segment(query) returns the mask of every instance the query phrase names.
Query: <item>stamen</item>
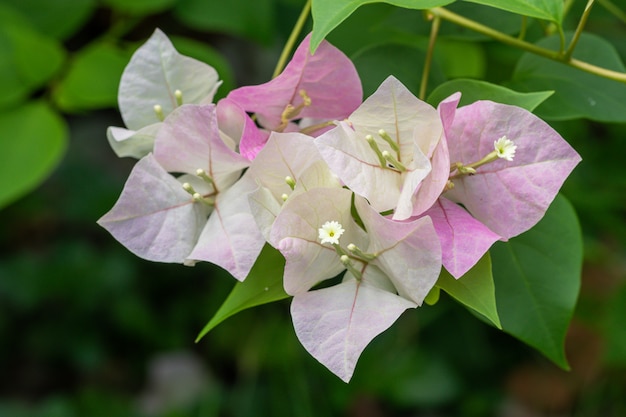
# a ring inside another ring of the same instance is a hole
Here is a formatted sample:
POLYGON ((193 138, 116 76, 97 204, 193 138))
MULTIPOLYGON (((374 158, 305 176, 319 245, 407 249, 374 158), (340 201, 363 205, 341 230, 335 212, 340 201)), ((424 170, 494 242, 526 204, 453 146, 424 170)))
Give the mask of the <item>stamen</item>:
POLYGON ((298 94, 302 97, 303 101, 299 106, 294 106, 290 103, 286 105, 281 115, 281 123, 275 131, 282 132, 286 128, 290 120, 296 118, 302 110, 312 104, 312 100, 307 94, 305 90, 300 90, 298 94))
POLYGON ((455 165, 456 170, 460 173, 458 174, 467 175, 472 175, 476 174, 476 170, 472 167, 470 165, 466 166, 459 162, 458 161, 455 165))
POLYGON ((387 133, 384 129, 380 129, 378 132, 379 136, 387 142, 396 153, 398 153, 400 149, 396 141, 393 140, 387 133))
POLYGON ((464 175, 471 175, 476 174, 476 168, 496 160, 500 158, 509 161, 513 160, 517 146, 513 142, 505 136, 503 136, 495 141, 494 142, 494 150, 478 161, 465 165, 461 162, 457 162, 451 166, 451 174, 455 169, 458 173, 449 178, 452 179, 464 175))
POLYGON ((386 167, 387 165, 385 159, 376 142, 372 135, 366 135, 365 139, 368 143, 370 147, 375 153, 379 160, 379 163, 381 167, 386 167))
POLYGON ((286 124, 289 120, 296 116, 297 116, 298 111, 296 111, 296 107, 295 107, 291 104, 287 104, 281 115, 281 122, 286 124))
POLYGON ((370 261, 375 260, 377 256, 374 254, 366 253, 362 251, 359 247, 352 243, 351 243, 347 245, 347 249, 354 255, 366 261, 370 261))
POLYGON ((294 190, 296 185, 296 181, 290 176, 286 176, 285 179, 286 184, 293 190, 294 190))
POLYGON ((299 90, 299 94, 303 100, 303 106, 306 107, 310 106, 312 103, 312 101, 310 97, 309 97, 304 89, 300 89, 302 90, 299 90))
POLYGON ((182 184, 183 189, 187 192, 193 196, 193 195, 197 194, 197 193, 192 185, 186 182, 182 184))
POLYGON ((404 172, 407 170, 405 166, 396 159, 387 151, 383 151, 382 154, 383 158, 396 169, 402 172, 404 172))
POLYGON ((356 269, 353 263, 349 257, 349 256, 344 254, 340 256, 340 261, 353 276, 359 281, 363 278, 361 272, 356 269))
POLYGON ((196 192, 196 193, 193 194, 192 198, 194 202, 200 202, 212 207, 215 205, 215 201, 213 199, 206 197, 204 197, 200 194, 196 192))
POLYGON ((201 169, 197 169, 195 174, 206 182, 212 185, 214 185, 214 182, 212 178, 208 176, 208 175, 205 170, 201 169))
POLYGON ((175 90, 174 94, 177 106, 181 106, 183 103, 183 98, 182 91, 177 89, 178 90, 175 90))
POLYGON ((156 105, 153 106, 153 109, 157 117, 161 123, 165 118, 165 114, 164 116, 163 110, 161 105, 156 104, 156 105))
POLYGON ((282 200, 285 201, 287 200, 289 196, 286 194, 282 194, 281 197, 282 200))

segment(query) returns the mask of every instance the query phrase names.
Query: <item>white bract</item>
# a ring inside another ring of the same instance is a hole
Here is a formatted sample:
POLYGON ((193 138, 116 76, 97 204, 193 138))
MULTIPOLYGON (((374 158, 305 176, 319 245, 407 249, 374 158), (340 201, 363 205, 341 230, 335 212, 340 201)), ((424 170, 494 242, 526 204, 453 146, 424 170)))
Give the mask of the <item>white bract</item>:
POLYGON ((107 137, 111 146, 118 156, 140 158, 150 152, 162 121, 176 108, 183 104, 206 104, 211 103, 217 89, 221 83, 218 79, 218 74, 212 67, 202 62, 178 53, 171 42, 163 32, 157 28, 150 38, 132 56, 122 75, 118 92, 118 104, 126 128, 110 127, 107 131, 107 137))

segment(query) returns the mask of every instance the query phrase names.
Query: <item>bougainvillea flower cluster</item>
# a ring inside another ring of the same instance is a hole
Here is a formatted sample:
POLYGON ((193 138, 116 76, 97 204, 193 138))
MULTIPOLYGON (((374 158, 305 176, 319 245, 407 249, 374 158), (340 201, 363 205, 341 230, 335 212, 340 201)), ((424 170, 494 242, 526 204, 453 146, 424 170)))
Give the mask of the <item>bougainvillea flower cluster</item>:
POLYGON ((443 267, 458 280, 479 261, 495 241, 510 239, 531 228, 541 219, 580 157, 557 132, 531 113, 518 107, 483 100, 459 108, 460 93, 443 100, 436 109, 417 98, 392 75, 364 102, 359 78, 353 63, 340 51, 324 41, 312 56, 306 36, 282 74, 264 85, 240 87, 215 104, 211 102, 220 83, 213 68, 177 53, 165 35, 158 30, 132 57, 123 75, 118 98, 126 128, 109 128, 108 139, 118 155, 139 158, 116 205, 98 222, 133 253, 148 260, 186 264, 207 261, 218 265, 243 282, 266 243, 274 247, 286 258, 283 280, 285 292, 292 296, 291 313, 296 334, 307 351, 343 380, 349 382, 361 353, 372 339, 392 325, 406 309, 419 307, 435 285, 443 267))

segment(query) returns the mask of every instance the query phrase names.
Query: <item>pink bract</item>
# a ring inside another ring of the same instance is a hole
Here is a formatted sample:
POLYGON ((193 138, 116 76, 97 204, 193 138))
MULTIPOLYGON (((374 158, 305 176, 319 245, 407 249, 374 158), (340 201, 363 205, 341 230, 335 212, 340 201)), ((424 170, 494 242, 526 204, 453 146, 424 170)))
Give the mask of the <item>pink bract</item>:
POLYGON ((315 54, 311 55, 309 51, 310 35, 308 35, 297 48, 291 60, 280 75, 267 83, 255 86, 247 86, 231 91, 228 97, 239 104, 246 112, 255 113, 260 124, 266 129, 275 130, 281 123, 281 116, 288 103, 296 107, 304 103, 299 91, 304 90, 311 101, 311 105, 302 109, 296 118, 342 119, 346 117, 360 105, 362 98, 362 89, 359 77, 353 64, 341 51, 325 41, 321 43, 315 54))
POLYGON ((565 180, 581 159, 574 149, 553 129, 546 123, 531 113, 521 108, 489 101, 479 101, 458 109, 447 137, 451 162, 468 164, 479 160, 494 150, 494 142, 505 135, 518 147, 513 161, 500 159, 477 168, 476 174, 453 179, 454 188, 446 193, 444 197, 463 204, 474 217, 504 239, 509 239, 531 228, 541 219, 565 180))

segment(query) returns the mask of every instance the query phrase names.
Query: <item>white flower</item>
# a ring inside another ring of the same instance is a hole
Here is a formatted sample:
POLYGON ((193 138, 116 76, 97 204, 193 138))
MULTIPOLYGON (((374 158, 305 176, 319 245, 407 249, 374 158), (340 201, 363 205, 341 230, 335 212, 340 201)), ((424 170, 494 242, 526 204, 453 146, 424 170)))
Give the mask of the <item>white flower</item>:
POLYGON ((495 141, 494 142, 494 146, 496 153, 496 155, 500 158, 506 159, 508 161, 512 161, 517 147, 514 143, 505 136, 502 137, 495 141))
POLYGON ((336 221, 328 221, 321 226, 318 230, 319 234, 319 238, 322 244, 326 243, 337 244, 339 243, 339 239, 344 232, 345 231, 340 223, 336 221))

